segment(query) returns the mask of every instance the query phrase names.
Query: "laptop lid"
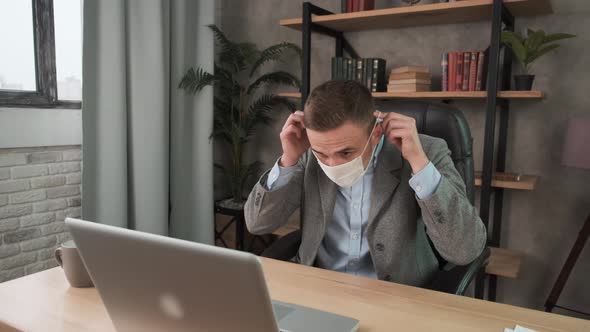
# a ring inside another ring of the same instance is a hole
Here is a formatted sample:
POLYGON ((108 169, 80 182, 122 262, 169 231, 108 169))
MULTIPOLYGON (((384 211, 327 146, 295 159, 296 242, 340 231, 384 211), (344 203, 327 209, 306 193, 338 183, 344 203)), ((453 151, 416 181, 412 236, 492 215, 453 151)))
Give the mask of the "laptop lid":
POLYGON ((259 331, 278 331, 260 261, 252 254, 95 223, 67 217, 66 223, 80 252, 81 256, 115 326, 118 331, 259 331))

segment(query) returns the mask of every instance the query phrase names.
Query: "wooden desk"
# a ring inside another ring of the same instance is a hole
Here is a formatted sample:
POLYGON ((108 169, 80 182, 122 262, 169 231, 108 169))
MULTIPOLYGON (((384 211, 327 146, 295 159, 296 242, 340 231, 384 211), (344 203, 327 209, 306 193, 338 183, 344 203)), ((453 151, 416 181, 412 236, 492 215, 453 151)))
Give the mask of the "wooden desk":
MULTIPOLYGON (((540 331, 590 331, 590 321, 578 319, 506 305, 467 298, 391 283, 363 278, 262 258, 265 273, 272 297, 278 300, 300 304, 356 318, 361 321, 360 331, 493 331, 502 332, 505 327, 513 327, 518 324, 540 331)), ((61 270, 57 268, 0 284, 0 321, 27 331, 114 331, 103 305, 95 289, 77 289, 69 287, 61 270)))

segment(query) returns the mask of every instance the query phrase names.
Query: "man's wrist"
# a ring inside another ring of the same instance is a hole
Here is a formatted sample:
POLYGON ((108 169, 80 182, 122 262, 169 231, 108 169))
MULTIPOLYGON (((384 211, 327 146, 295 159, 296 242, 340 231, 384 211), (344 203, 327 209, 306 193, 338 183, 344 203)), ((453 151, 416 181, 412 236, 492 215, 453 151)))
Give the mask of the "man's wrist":
POLYGON ((415 174, 419 173, 422 170, 427 166, 430 162, 426 155, 422 153, 422 155, 414 159, 407 161, 409 162, 412 169, 412 173, 415 174))
POLYGON ((279 166, 282 167, 290 167, 294 166, 297 162, 297 159, 291 159, 283 155, 280 159, 279 162, 279 166))

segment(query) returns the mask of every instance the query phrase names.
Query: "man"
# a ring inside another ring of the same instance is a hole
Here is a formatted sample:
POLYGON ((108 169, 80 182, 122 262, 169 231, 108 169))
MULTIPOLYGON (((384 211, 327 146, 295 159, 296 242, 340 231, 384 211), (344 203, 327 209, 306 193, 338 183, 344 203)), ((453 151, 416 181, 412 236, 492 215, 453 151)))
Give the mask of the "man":
POLYGON ((485 228, 467 197, 464 184, 452 161, 449 150, 444 140, 418 134, 414 119, 395 113, 380 113, 375 110, 370 92, 363 86, 353 81, 328 81, 313 90, 305 105, 305 112, 295 112, 287 120, 280 135, 283 154, 272 169, 264 174, 251 193, 245 206, 245 216, 248 229, 255 234, 267 234, 284 225, 299 207, 303 224, 301 245, 296 260, 303 264, 417 286, 426 284, 438 268, 438 262, 427 237, 445 260, 458 265, 467 265, 483 251, 486 240, 485 228))

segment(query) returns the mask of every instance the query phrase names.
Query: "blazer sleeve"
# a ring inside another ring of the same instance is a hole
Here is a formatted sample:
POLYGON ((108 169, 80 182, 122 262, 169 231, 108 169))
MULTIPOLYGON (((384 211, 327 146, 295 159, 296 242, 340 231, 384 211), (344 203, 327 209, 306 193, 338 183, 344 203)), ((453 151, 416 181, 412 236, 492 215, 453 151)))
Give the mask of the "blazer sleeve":
POLYGON ((480 255, 486 244, 487 235, 485 227, 476 210, 467 197, 464 182, 455 167, 451 157, 451 153, 443 139, 432 139, 424 148, 425 152, 430 160, 441 174, 441 180, 434 193, 424 200, 416 198, 422 212, 422 216, 428 234, 438 252, 445 260, 458 265, 467 265, 480 255))
POLYGON ((293 213, 300 207, 303 188, 303 182, 307 153, 297 163, 294 170, 290 171, 285 178, 281 179, 281 185, 273 185, 269 191, 267 183, 270 170, 264 173, 252 190, 244 206, 245 222, 250 233, 257 235, 268 234, 285 225, 293 213))

